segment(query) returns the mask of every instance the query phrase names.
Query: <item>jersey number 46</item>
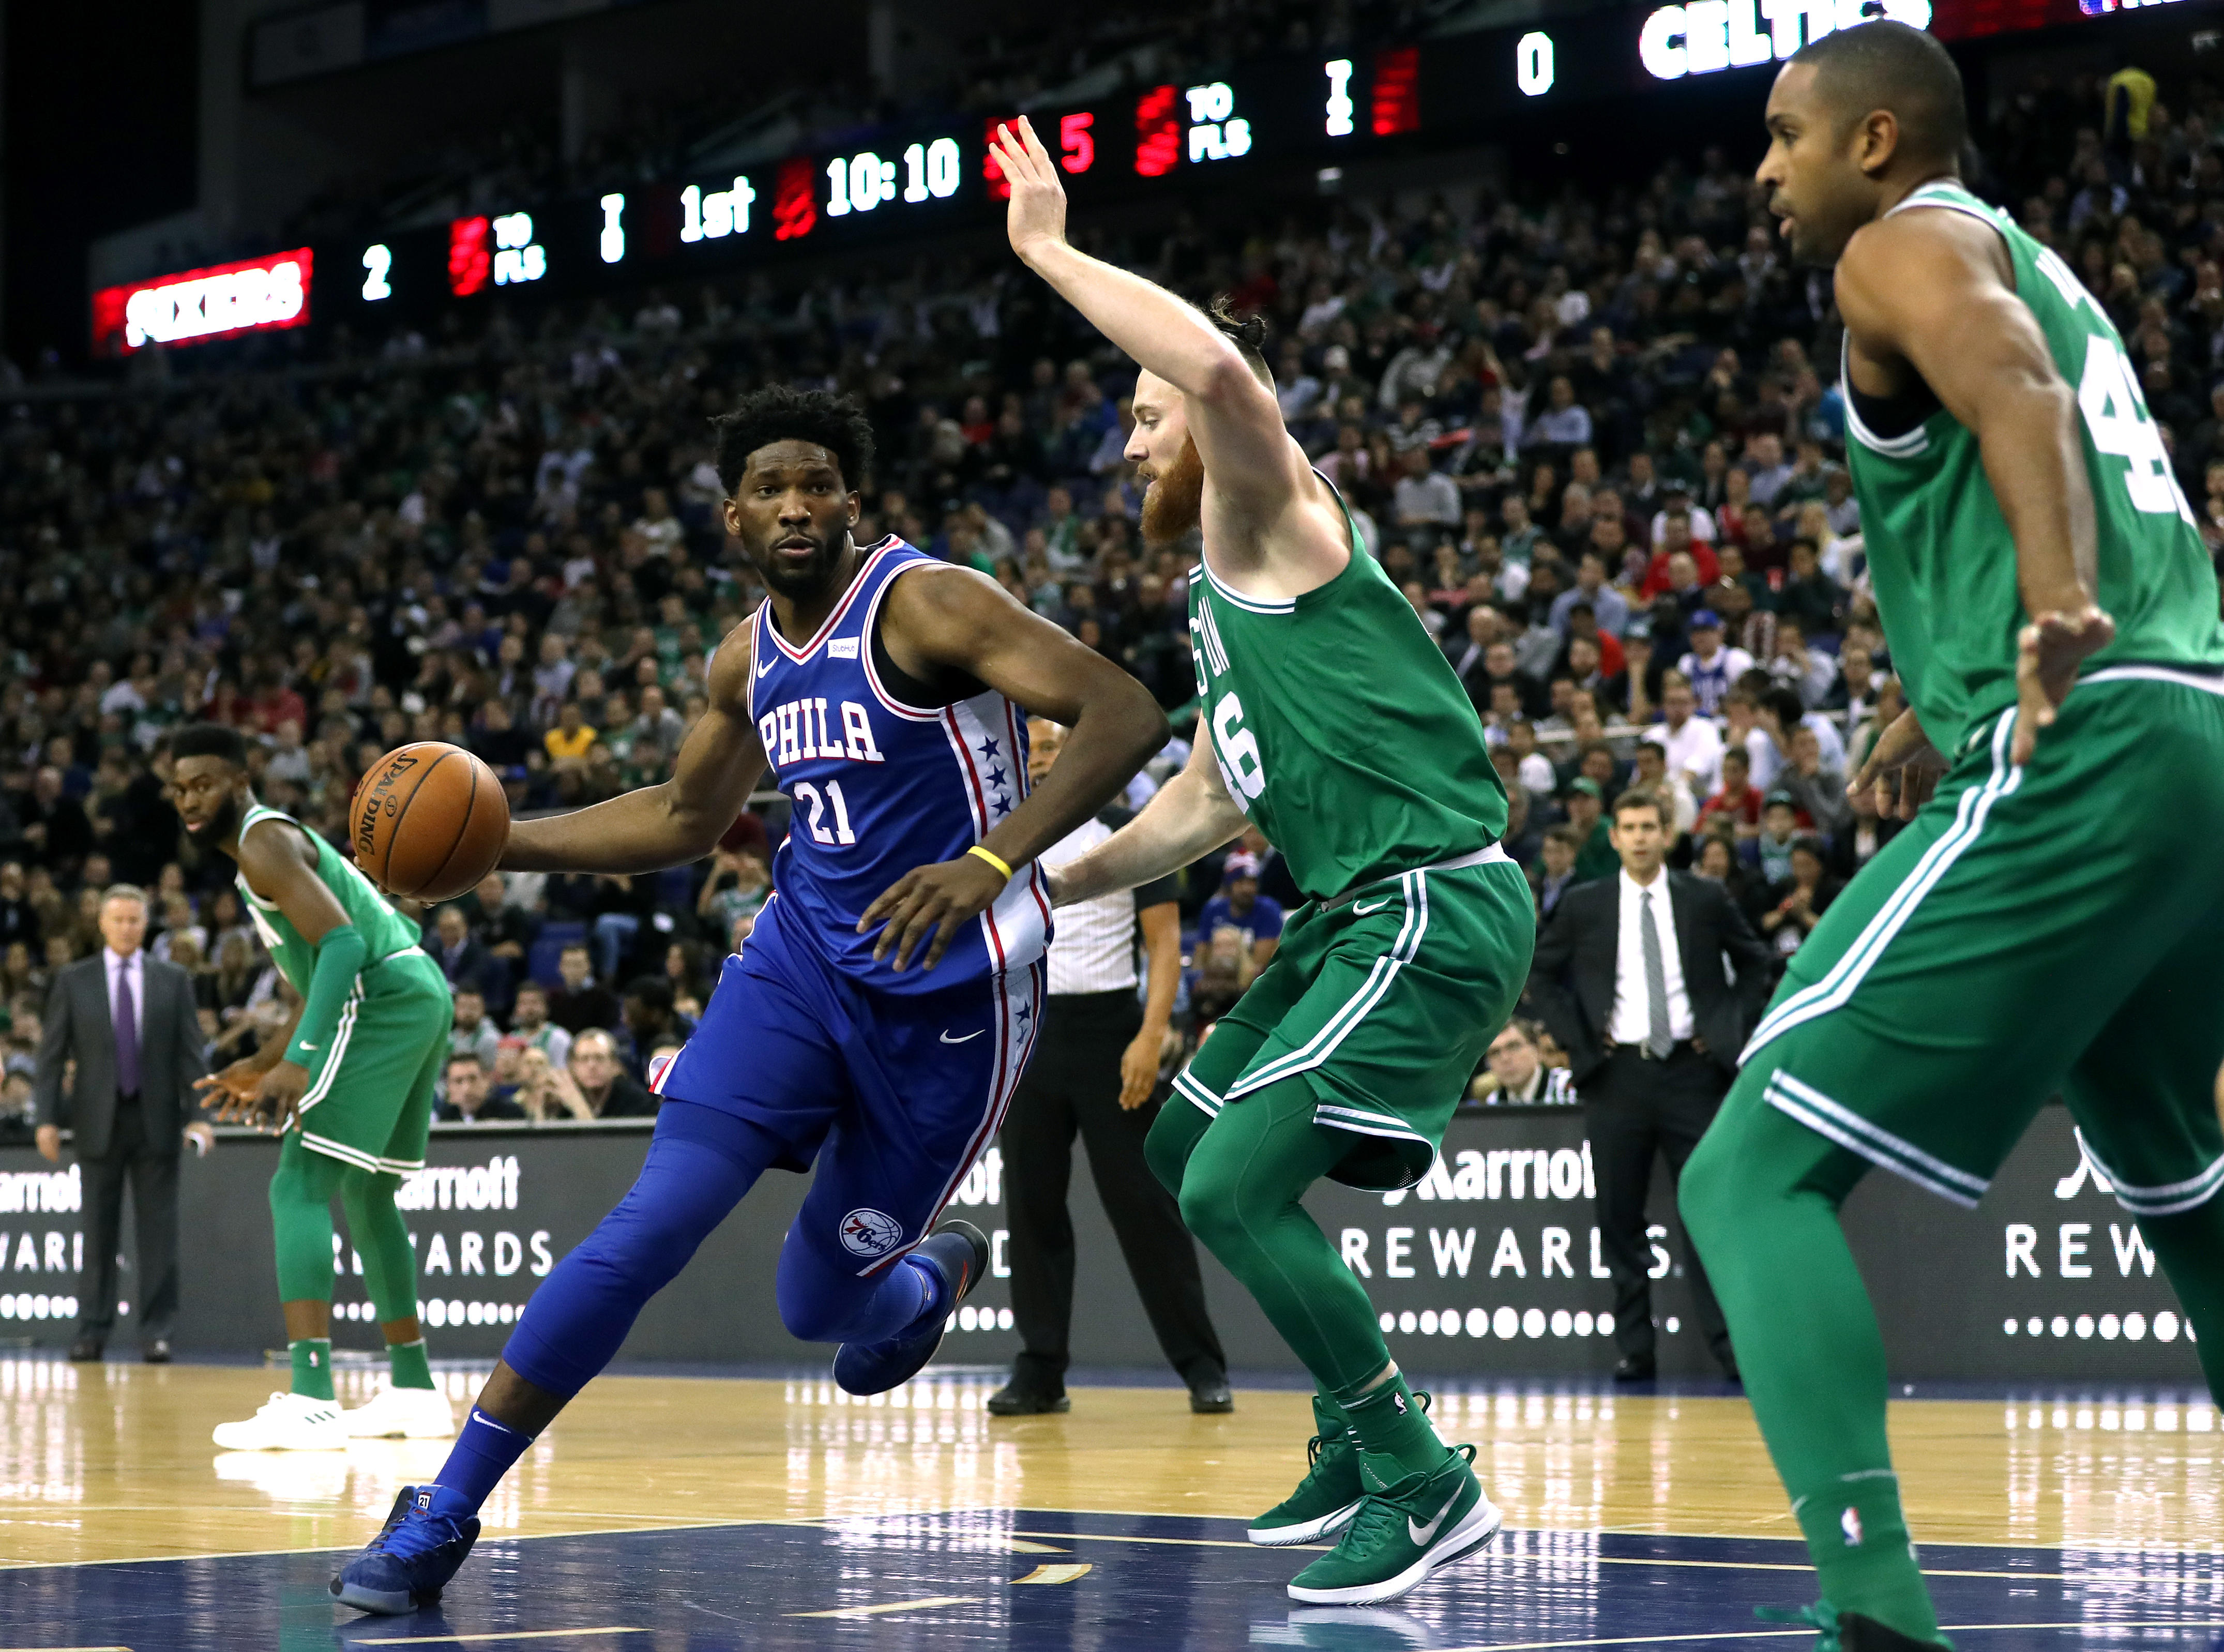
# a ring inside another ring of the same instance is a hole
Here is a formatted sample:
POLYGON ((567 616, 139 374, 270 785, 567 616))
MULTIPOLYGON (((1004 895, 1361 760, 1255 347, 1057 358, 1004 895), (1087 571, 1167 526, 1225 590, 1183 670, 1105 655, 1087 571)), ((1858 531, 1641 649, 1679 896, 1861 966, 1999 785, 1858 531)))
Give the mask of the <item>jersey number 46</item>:
POLYGON ((1257 798, 1263 791, 1265 781, 1259 745, 1254 734, 1242 726, 1243 712, 1239 697, 1231 691, 1223 696, 1214 709, 1211 719, 1214 747, 1229 797, 1248 809, 1248 800, 1257 798))

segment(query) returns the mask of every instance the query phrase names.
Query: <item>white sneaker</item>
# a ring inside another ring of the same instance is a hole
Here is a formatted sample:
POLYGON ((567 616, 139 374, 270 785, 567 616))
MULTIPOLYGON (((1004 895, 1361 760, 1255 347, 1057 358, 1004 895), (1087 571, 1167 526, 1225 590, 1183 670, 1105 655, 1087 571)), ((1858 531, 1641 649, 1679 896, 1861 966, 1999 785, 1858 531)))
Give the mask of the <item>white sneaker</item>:
POLYGON ((439 1439, 451 1437, 456 1432, 452 1411, 445 1397, 436 1390, 387 1386, 381 1388, 366 1404, 342 1414, 346 1434, 354 1438, 439 1439))
POLYGON ((275 1391, 250 1420, 217 1425, 212 1434, 215 1444, 228 1450, 344 1450, 348 1437, 338 1402, 275 1391))

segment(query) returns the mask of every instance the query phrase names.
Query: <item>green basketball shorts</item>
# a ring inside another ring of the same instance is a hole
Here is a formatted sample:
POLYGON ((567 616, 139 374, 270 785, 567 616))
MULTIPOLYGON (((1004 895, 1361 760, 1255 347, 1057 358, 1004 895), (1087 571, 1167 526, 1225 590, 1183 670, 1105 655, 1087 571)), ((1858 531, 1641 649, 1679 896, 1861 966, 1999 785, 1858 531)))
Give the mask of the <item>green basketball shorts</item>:
POLYGON ((1178 1094, 1211 1115, 1281 1080, 1303 1077, 1316 1095, 1315 1123, 1353 1135, 1354 1147, 1332 1176, 1359 1189, 1389 1189, 1417 1182, 1431 1167, 1446 1125, 1488 1045, 1507 1022, 1526 980, 1535 937, 1534 901, 1522 870, 1501 851, 1469 864, 1418 869, 1384 880, 1328 908, 1307 905, 1286 926, 1274 956, 1173 1081, 1178 1094))
POLYGON ((2224 1051, 2224 863, 2215 835, 2224 811, 2224 679, 2156 666, 2118 666, 2081 680, 2024 768, 2010 763, 2013 708, 1978 727, 1930 803, 1835 900, 1798 952, 1744 1053, 1742 1070, 1715 1128, 1731 1129, 1756 1106, 1774 1107, 1848 1151, 1962 1205, 1974 1205, 2038 1107, 2058 1091, 2072 1109, 2087 1151, 2134 1215, 2168 1215, 2197 1206, 2224 1186, 2224 1139, 2215 1095, 2224 1051))
POLYGON ((437 963, 414 947, 363 968, 345 1003, 328 1049, 319 1053, 300 1109, 302 1146, 361 1169, 399 1174, 422 1169, 433 1107, 434 1088, 445 1062, 452 1020, 452 995, 437 963))

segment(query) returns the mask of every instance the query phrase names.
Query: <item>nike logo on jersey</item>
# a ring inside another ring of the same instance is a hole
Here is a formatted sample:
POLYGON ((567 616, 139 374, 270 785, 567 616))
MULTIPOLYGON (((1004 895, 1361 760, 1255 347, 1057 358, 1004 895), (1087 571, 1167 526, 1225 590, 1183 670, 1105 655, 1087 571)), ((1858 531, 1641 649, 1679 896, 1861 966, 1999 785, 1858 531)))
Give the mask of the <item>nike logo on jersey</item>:
POLYGON ((1408 1524, 1409 1536, 1415 1546, 1425 1548, 1432 1542, 1443 1523, 1459 1498, 1459 1487, 1456 1489, 1431 1520, 1425 1525, 1416 1523, 1409 1515, 1408 1524))
POLYGON ((980 1030, 962 1037, 953 1037, 945 1031, 941 1036, 941 1042, 946 1044, 961 1044, 982 1036, 985 1030, 980 1030))
POLYGON ((760 678, 769 673, 771 667, 771 663, 761 661, 755 665, 755 676, 760 678))
POLYGON ((1355 905, 1352 910, 1355 916, 1364 916, 1381 910, 1391 904, 1391 898, 1387 898, 1370 905, 1355 905))

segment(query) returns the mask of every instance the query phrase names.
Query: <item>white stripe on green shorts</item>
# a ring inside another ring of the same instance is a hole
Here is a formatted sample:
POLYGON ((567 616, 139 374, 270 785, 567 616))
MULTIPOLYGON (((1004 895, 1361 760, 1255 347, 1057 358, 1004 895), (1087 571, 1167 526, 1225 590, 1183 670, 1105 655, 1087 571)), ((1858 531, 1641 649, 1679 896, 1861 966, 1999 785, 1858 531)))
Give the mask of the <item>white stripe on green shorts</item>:
POLYGON ((1229 1100, 1324 1064, 1341 1042, 1389 991, 1399 969, 1416 955, 1426 931, 1428 917, 1425 872, 1415 871, 1401 875, 1399 884, 1406 905, 1400 931, 1390 953, 1377 957, 1365 982, 1305 1044, 1267 1063, 1230 1086, 1229 1100))
POLYGON ((349 1041, 358 1018, 363 994, 359 975, 345 999, 323 1069, 299 1105, 298 1112, 305 1113, 329 1094, 339 1074, 349 1041))
POLYGON ((1771 1077, 1764 1098, 1772 1106, 1849 1151, 1964 1207, 1974 1207, 1989 1185, 1988 1182, 1931 1155, 1866 1119, 1813 1087, 1780 1071, 1771 1077))
POLYGON ((2007 747, 2015 713, 2012 708, 1996 724, 1992 738, 1993 771, 1981 786, 1971 786, 1961 798, 1955 823, 1934 842, 1830 970, 1819 980, 1791 995, 1768 1012, 1754 1030, 1739 1059, 1741 1066, 1769 1043, 1798 1025, 1843 1006, 1888 944, 1913 914, 1920 901, 1976 839, 1995 801, 2018 789, 2024 771, 2008 763, 2007 747))
POLYGON ((2093 1165, 2107 1178, 2120 1205, 2135 1215, 2159 1217, 2180 1214, 2199 1207, 2224 1189, 2224 1157, 2215 1160, 2196 1176, 2177 1182, 2153 1187, 2132 1186, 2101 1161, 2080 1131, 2077 1135, 2081 1148, 2093 1165))

